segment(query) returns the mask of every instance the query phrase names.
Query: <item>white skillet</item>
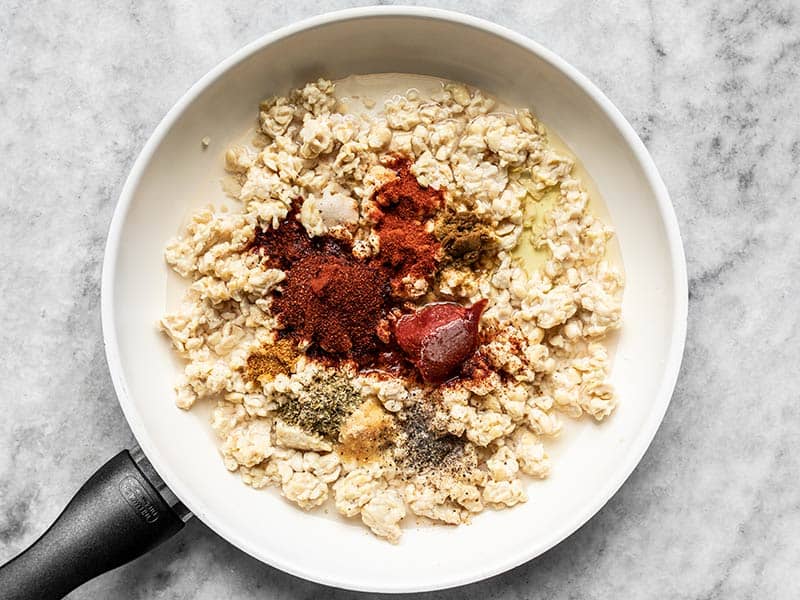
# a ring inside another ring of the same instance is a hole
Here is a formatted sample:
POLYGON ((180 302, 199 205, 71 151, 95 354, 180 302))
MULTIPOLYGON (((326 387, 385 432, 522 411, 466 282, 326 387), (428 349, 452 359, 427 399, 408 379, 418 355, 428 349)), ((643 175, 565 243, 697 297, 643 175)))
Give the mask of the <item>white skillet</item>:
POLYGON ((460 14, 424 8, 371 7, 322 15, 271 33, 238 51, 195 84, 166 115, 142 150, 124 186, 110 227, 102 279, 102 317, 107 359, 121 407, 143 451, 135 465, 125 451, 114 458, 79 493, 57 523, 33 547, 0 570, 0 591, 11 585, 21 594, 6 597, 59 597, 82 582, 137 555, 176 531, 191 512, 226 540, 260 560, 295 575, 332 586, 378 592, 409 592, 445 588, 480 580, 530 560, 564 539, 592 517, 620 487, 644 455, 667 409, 679 369, 685 339, 687 310, 686 267, 676 219, 665 187, 645 147, 621 114, 593 84, 563 60, 526 37, 488 22, 460 14), (162 257, 163 246, 193 209, 224 198, 220 186, 223 150, 254 124, 258 101, 322 76, 333 79, 355 74, 379 72, 418 73, 460 81, 479 87, 516 106, 528 106, 574 150, 602 192, 619 237, 627 281, 623 307, 624 315, 612 376, 621 400, 617 413, 600 427, 584 420, 567 428, 562 440, 549 447, 555 468, 549 479, 529 485, 529 502, 511 510, 481 514, 468 526, 411 528, 396 547, 375 538, 359 525, 333 516, 304 512, 284 501, 274 489, 252 490, 224 468, 207 420, 209 408, 197 407, 187 414, 173 406, 173 386, 181 366, 154 325, 167 306, 168 273, 162 257), (50 584, 31 581, 40 573, 48 572, 50 584), (199 141, 208 135, 211 146, 202 152, 199 141))

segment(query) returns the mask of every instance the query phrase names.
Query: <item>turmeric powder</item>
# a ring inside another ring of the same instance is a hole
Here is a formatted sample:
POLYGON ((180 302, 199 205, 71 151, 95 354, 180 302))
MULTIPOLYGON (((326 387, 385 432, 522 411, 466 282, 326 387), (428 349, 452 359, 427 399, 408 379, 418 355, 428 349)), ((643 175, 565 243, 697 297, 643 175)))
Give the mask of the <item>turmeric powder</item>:
POLYGON ((247 358, 246 371, 246 379, 250 381, 257 381, 262 384, 272 380, 279 374, 289 374, 294 366, 300 353, 294 343, 287 339, 282 339, 253 353, 247 358))

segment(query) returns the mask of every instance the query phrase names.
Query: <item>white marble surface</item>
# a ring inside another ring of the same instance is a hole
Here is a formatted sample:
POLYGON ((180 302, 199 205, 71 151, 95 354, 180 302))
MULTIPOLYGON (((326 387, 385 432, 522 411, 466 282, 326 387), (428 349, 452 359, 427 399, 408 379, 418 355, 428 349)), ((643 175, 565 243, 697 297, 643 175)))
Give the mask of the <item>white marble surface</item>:
MULTIPOLYGON (((589 524, 541 558, 486 582, 433 596, 445 598, 797 598, 800 594, 800 400, 797 394, 800 275, 798 200, 800 153, 800 6, 795 2, 699 0, 691 2, 451 1, 431 3, 485 17, 529 35, 575 64, 605 91, 634 125, 651 151, 670 190, 682 230, 689 264, 691 299, 689 333, 683 369, 670 410, 649 452, 625 486, 589 524)), ((87 0, 65 3, 0 1, 0 313, 5 317, 0 337, 0 563, 14 554, 39 534, 96 466, 133 440, 115 399, 103 355, 99 316, 99 281, 105 233, 124 178, 155 124, 188 86, 224 57, 261 34, 305 16, 357 4, 343 1, 189 3, 184 1, 118 3, 87 0)), ((180 535, 148 556, 97 579, 69 596, 74 599, 345 598, 355 596, 300 581, 250 559, 195 521, 180 535)))

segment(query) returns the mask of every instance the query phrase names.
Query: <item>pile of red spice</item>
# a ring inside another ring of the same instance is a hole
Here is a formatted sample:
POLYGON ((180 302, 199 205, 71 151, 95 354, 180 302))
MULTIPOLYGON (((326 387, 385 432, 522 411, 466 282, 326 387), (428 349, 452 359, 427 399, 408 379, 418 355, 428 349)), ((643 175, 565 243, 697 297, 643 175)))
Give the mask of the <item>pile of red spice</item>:
POLYGON ((278 318, 284 337, 310 341, 325 353, 338 358, 351 358, 362 364, 368 363, 380 344, 376 331, 379 320, 386 314, 390 286, 387 274, 352 256, 351 248, 348 244, 327 236, 309 237, 297 217, 300 203, 296 202, 286 219, 277 229, 258 230, 252 248, 267 257, 266 266, 284 270, 287 275, 282 292, 274 294, 272 309, 278 318))
MULTIPOLYGON (((367 260, 354 258, 351 245, 328 236, 309 237, 297 217, 301 202, 297 201, 286 219, 277 229, 257 230, 252 249, 265 256, 267 266, 284 270, 287 275, 282 291, 274 294, 272 308, 279 322, 282 337, 312 342, 310 353, 330 358, 355 360, 362 367, 381 365, 388 355, 402 356, 396 339, 387 343, 378 336, 378 327, 395 307, 399 307, 406 298, 404 280, 433 279, 438 267, 439 244, 433 234, 426 231, 426 222, 445 203, 441 191, 422 187, 411 172, 409 161, 398 157, 392 164, 397 176, 376 190, 373 199, 379 208, 375 228, 380 238, 380 253, 367 260)), ((449 353, 428 373, 420 364, 421 356, 408 356, 421 370, 426 379, 440 379, 454 370, 453 357, 449 353)), ((464 341, 459 339, 457 358, 460 363, 474 349, 475 339, 464 341)), ((461 313, 451 308, 445 321, 458 320, 471 323, 473 313, 461 313)), ((433 347, 436 336, 427 336, 424 348, 433 347)), ((469 333, 477 337, 477 320, 469 333)), ((482 305, 475 314, 479 317, 482 305)))
POLYGON ((403 296, 403 279, 430 279, 436 274, 439 250, 439 244, 434 235, 425 230, 425 220, 434 215, 438 209, 444 205, 444 199, 441 191, 421 186, 410 170, 410 163, 405 159, 397 158, 390 166, 396 171, 396 178, 386 183, 376 190, 373 199, 381 209, 375 228, 380 238, 380 252, 375 259, 390 272, 393 294, 403 296))
POLYGON ((324 352, 344 358, 351 358, 362 364, 371 362, 371 357, 377 350, 380 343, 376 333, 378 322, 385 314, 388 279, 382 271, 371 268, 364 262, 319 254, 302 259, 289 270, 283 293, 275 299, 273 306, 282 326, 303 338, 315 341, 324 352))

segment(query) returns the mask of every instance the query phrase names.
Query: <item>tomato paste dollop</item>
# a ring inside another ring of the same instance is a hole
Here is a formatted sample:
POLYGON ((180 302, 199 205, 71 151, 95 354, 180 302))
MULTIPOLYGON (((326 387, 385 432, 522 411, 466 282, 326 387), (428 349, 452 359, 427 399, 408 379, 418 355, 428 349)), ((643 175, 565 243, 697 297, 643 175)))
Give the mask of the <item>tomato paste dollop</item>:
POLYGON ((478 328, 480 317, 488 301, 482 299, 468 308, 452 302, 442 302, 427 304, 415 312, 400 317, 395 324, 395 336, 397 343, 419 370, 424 380, 430 382, 441 382, 451 376, 476 350, 478 343, 478 328))

